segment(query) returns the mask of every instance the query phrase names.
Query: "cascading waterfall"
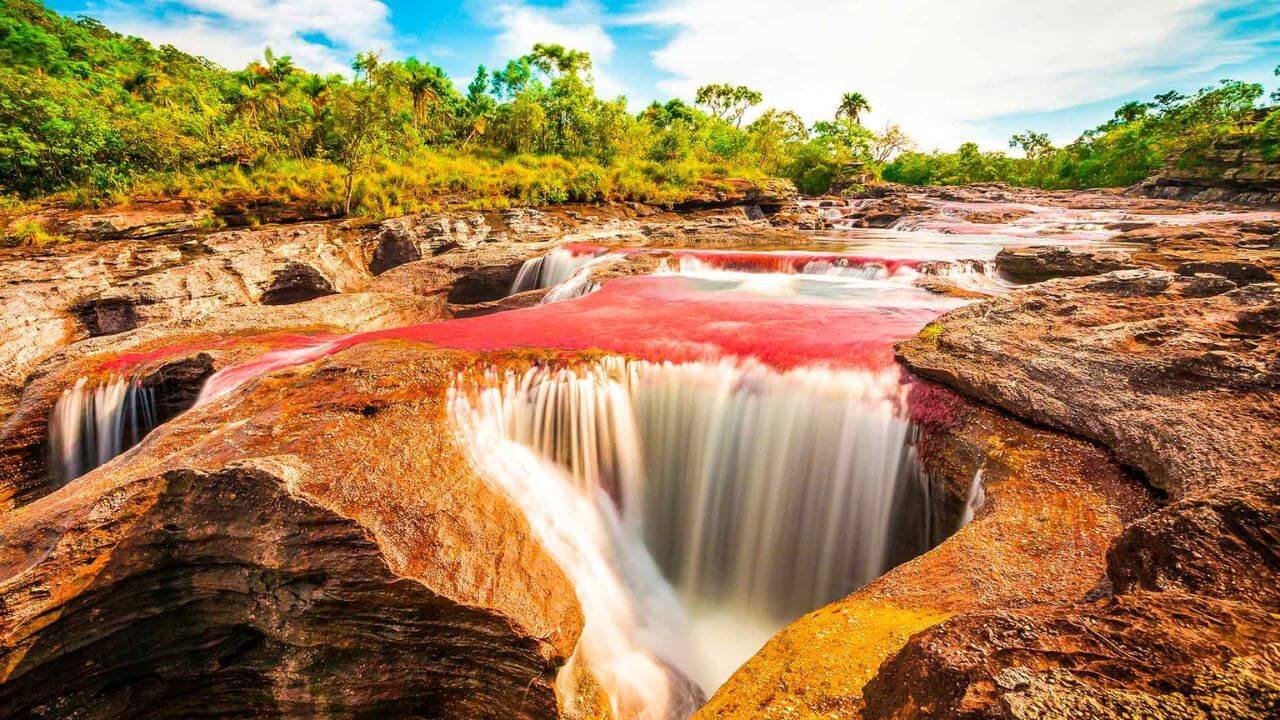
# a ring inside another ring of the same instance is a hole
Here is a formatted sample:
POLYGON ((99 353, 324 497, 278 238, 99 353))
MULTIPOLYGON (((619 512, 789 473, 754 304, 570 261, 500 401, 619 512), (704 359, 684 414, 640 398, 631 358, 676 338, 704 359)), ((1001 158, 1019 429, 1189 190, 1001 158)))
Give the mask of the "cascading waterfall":
POLYGON ((676 269, 664 263, 662 272, 692 275, 739 271, 823 276, 870 280, 886 280, 899 275, 909 278, 916 275, 910 266, 900 263, 888 263, 867 258, 828 256, 814 256, 810 258, 800 254, 774 254, 768 253, 744 254, 730 254, 723 260, 717 258, 716 254, 708 251, 700 255, 678 253, 676 269), (742 262, 743 257, 751 257, 755 263, 742 262))
POLYGON ((605 252, 603 248, 592 248, 587 250, 563 248, 555 248, 544 255, 526 260, 522 265, 513 284, 510 294, 557 286, 571 278, 575 272, 605 252))
POLYGON ((544 408, 560 408, 577 392, 570 377, 567 388, 540 389, 509 374, 501 385, 491 373, 487 385, 453 385, 449 394, 456 430, 476 469, 519 504, 538 540, 559 564, 574 585, 584 616, 584 628, 574 655, 557 676, 558 694, 573 710, 575 663, 585 661, 609 696, 614 717, 642 720, 684 720, 701 704, 702 694, 673 669, 690 665, 684 611, 647 552, 624 531, 613 502, 605 494, 569 476, 563 468, 510 436, 513 424, 521 431, 534 435, 544 431, 523 423, 528 417, 516 417, 518 403, 511 402, 515 394, 544 408))
MULTIPOLYGON (((895 369, 874 372, 805 367, 782 373, 753 361, 731 360, 677 364, 607 358, 593 365, 570 369, 535 368, 460 382, 458 414, 484 418, 502 437, 561 469, 562 483, 580 494, 597 493, 622 516, 618 542, 654 561, 694 614, 695 660, 678 666, 710 691, 778 627, 800 614, 846 594, 887 570, 894 536, 928 537, 928 532, 901 532, 900 523, 928 524, 927 509, 895 517, 895 501, 906 486, 920 486, 908 440, 910 427, 901 412, 905 390, 895 369), (738 643, 736 654, 721 647, 738 643)), ((524 505, 547 502, 517 498, 524 505)))
POLYGON ((542 304, 557 302, 586 295, 599 289, 599 285, 591 280, 592 272, 603 265, 621 259, 623 254, 609 252, 604 248, 587 247, 555 248, 543 256, 526 260, 519 271, 509 294, 544 288, 551 288, 541 300, 542 304))
POLYGON ((51 469, 64 481, 72 480, 107 462, 139 442, 157 425, 157 419, 154 392, 138 380, 116 375, 91 388, 89 378, 79 378, 72 388, 66 389, 55 405, 50 421, 51 469))
POLYGON ((917 269, 922 275, 947 278, 959 286, 975 290, 998 291, 1007 290, 1015 285, 1001 277, 995 262, 979 260, 956 260, 958 261, 922 263, 917 269))

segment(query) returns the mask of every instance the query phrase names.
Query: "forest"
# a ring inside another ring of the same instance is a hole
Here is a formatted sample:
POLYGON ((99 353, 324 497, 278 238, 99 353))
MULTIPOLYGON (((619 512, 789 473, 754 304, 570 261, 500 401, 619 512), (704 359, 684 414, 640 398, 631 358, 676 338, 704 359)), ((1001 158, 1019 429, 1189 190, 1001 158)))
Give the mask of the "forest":
POLYGON ((1121 107, 1112 120, 1060 148, 1033 130, 1012 139, 1019 153, 985 152, 971 142, 952 152, 919 152, 897 124, 871 129, 862 124, 871 102, 857 91, 832 100, 832 117, 810 124, 791 110, 768 108, 760 93, 742 85, 714 84, 701 87, 694 98, 655 102, 634 113, 624 97, 600 98, 592 81, 592 60, 586 53, 546 43, 498 68, 479 67, 465 87, 430 62, 359 54, 347 75, 314 74, 269 49, 243 69, 225 69, 205 59, 114 32, 91 18, 65 18, 35 0, 7 0, 0 8, 0 193, 7 208, 52 200, 79 207, 161 196, 213 201, 240 194, 319 202, 341 213, 380 217, 433 208, 449 196, 483 204, 618 201, 674 202, 697 184, 732 178, 788 177, 804 193, 840 192, 879 179, 912 184, 948 184, 989 181, 1053 188, 1114 186, 1136 182, 1173 156, 1194 163, 1195 152, 1227 133, 1253 132, 1269 150, 1280 143, 1280 118, 1261 107, 1267 91, 1260 85, 1228 81, 1190 96, 1172 92, 1121 107))

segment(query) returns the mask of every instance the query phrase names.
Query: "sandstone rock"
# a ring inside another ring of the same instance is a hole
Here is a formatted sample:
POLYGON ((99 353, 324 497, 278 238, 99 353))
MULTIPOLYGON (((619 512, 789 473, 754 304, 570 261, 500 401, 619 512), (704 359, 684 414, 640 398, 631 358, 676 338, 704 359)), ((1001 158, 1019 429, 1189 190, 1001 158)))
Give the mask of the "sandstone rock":
POLYGON ((1069 277, 1099 274, 1134 267, 1132 258, 1128 253, 1113 251, 1074 251, 1065 246, 1012 246, 1001 249, 996 257, 996 264, 1000 272, 1017 281, 1024 282, 1038 282, 1057 277, 1069 277))
MULTIPOLYGON (((456 369, 475 358, 392 345, 363 347, 313 366, 258 380, 249 388, 182 416, 151 434, 140 447, 41 500, 0 516, 0 713, 6 717, 157 718, 242 715, 292 717, 317 713, 347 717, 544 718, 561 716, 556 679, 581 633, 582 617, 572 586, 535 539, 518 509, 472 472, 445 421, 444 388, 456 369)), ((567 682, 570 694, 598 695, 579 672, 567 682)), ((579 707, 604 709, 599 700, 579 707)))
POLYGON ((1033 421, 1065 429, 1111 446, 1122 461, 1143 471, 1152 482, 1178 497, 1212 479, 1233 480, 1252 476, 1257 467, 1268 467, 1279 449, 1276 431, 1280 378, 1272 362, 1279 349, 1270 319, 1280 313, 1280 285, 1256 285, 1204 298, 1182 293, 1194 280, 1156 271, 1122 271, 1099 277, 1050 281, 986 302, 953 311, 898 348, 901 358, 914 370, 1033 421))
POLYGON ((1030 420, 1067 429, 1103 443, 1173 497, 1170 504, 1127 525, 1107 550, 1107 574, 1095 591, 1073 603, 959 615, 912 638, 865 687, 866 718, 1053 717, 1269 718, 1280 705, 1280 623, 1280 553, 1280 480, 1275 463, 1280 416, 1280 380, 1276 329, 1280 329, 1280 285, 1264 283, 1208 294, 1187 287, 1205 284, 1206 275, 1184 278, 1148 269, 1080 279, 1052 281, 948 314, 898 349, 910 367, 1030 420))
POLYGON ((30 502, 56 489, 61 481, 47 464, 50 452, 47 445, 49 416, 57 399, 81 377, 98 377, 110 371, 103 368, 122 355, 143 358, 133 363, 130 369, 145 387, 156 388, 160 420, 171 418, 192 405, 204 380, 216 370, 270 348, 293 332, 336 334, 401 326, 448 316, 442 299, 402 295, 356 293, 330 296, 294 305, 269 307, 255 306, 231 308, 190 321, 178 320, 155 324, 117 335, 93 338, 61 349, 34 370, 16 405, 0 425, 0 511, 30 502))

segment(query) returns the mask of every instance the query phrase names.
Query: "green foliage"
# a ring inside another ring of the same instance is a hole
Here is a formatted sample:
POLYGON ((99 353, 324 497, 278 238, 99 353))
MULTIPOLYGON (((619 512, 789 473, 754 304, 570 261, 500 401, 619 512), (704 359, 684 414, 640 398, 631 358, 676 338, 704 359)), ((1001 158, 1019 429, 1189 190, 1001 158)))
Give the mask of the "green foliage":
POLYGON ((1245 133, 1266 147, 1268 131, 1256 106, 1265 92, 1260 85, 1225 80, 1190 97, 1174 91, 1157 95, 1151 103, 1130 102, 1118 108, 1111 120, 1083 134, 1077 141, 1060 148, 1052 147, 1046 134, 1031 131, 1013 136, 1009 146, 1022 149, 1024 157, 1011 157, 999 152, 982 152, 970 142, 955 152, 903 153, 883 169, 884 179, 911 184, 958 184, 993 181, 1055 189, 1126 186, 1140 181, 1161 168, 1172 157, 1185 168, 1202 164, 1217 142, 1231 134, 1245 133))
POLYGON ((433 207, 442 196, 474 198, 488 203, 629 200, 673 202, 697 183, 720 177, 787 177, 808 194, 853 186, 876 177, 921 184, 997 180, 1052 188, 1134 183, 1175 155, 1192 164, 1226 132, 1257 133, 1270 153, 1280 146, 1274 114, 1264 123, 1253 108, 1264 92, 1260 86, 1226 82, 1189 98, 1173 92, 1119 108, 1115 118, 1064 148, 1053 148, 1043 134, 1029 132, 1013 138, 1026 157, 984 152, 971 143, 952 153, 918 153, 897 125, 873 133, 859 122, 871 105, 861 93, 845 93, 832 118, 809 127, 792 111, 765 108, 749 123, 746 114, 764 98, 748 87, 714 83, 698 89, 694 105, 675 98, 631 114, 624 99, 598 96, 587 53, 544 43, 496 68, 479 67, 463 94, 441 68, 413 57, 392 62, 367 53, 355 57, 352 76, 313 74, 270 50, 241 70, 227 70, 201 58, 113 32, 93 20, 64 18, 35 0, 4 0, 0 7, 0 209, 55 195, 72 203, 91 205, 153 195, 191 196, 215 202, 232 195, 268 195, 329 205, 336 211, 377 216, 433 207))

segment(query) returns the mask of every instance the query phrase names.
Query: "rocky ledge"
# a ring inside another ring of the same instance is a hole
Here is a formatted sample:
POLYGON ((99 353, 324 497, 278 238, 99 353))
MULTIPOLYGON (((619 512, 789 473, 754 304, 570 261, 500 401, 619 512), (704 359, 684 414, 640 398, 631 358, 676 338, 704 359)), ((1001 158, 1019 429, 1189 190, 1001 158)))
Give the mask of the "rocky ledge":
POLYGON ((1098 442, 1168 497, 1160 508, 1126 525, 1106 550, 1106 573, 1089 593, 1016 611, 981 612, 959 615, 912 638, 865 687, 866 718, 943 717, 1270 717, 1280 705, 1280 552, 1280 472, 1280 286, 1269 282, 1239 286, 1219 276, 1180 276, 1166 271, 1139 269, 1047 282, 950 313, 899 347, 900 358, 915 372, 1025 419, 1098 442))

